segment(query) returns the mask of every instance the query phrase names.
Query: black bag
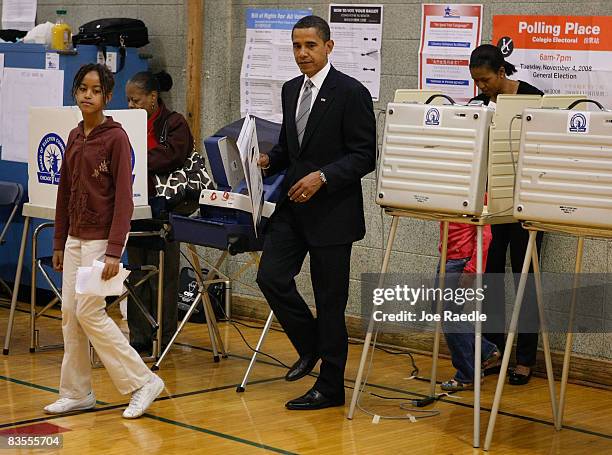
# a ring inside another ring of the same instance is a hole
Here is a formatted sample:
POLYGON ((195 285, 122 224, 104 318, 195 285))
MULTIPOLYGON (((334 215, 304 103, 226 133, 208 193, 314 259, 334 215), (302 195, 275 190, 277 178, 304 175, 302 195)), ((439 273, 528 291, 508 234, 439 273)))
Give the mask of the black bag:
MULTIPOLYGON (((205 160, 197 150, 194 142, 194 145, 185 162, 181 168, 167 174, 154 174, 156 197, 164 197, 166 200, 166 210, 181 215, 188 216, 195 212, 199 207, 199 200, 200 194, 203 189, 210 189, 214 187, 213 182, 206 170, 205 160)), ((167 140, 168 121, 166 121, 163 126, 159 140, 159 144, 164 145, 167 140)))
POLYGON ((79 33, 73 36, 73 45, 86 44, 102 46, 129 47, 141 47, 149 44, 148 33, 148 29, 142 20, 125 18, 106 18, 96 20, 86 23, 79 27, 79 33))
MULTIPOLYGON (((178 298, 178 317, 181 321, 185 316, 191 305, 197 296, 198 290, 198 284, 192 268, 188 267, 183 267, 180 272, 178 298)), ((226 320, 224 308, 225 302, 225 287, 224 283, 214 283, 208 286, 208 294, 217 320, 226 320)), ((206 319, 203 306, 203 302, 200 300, 188 322, 205 323, 206 319)), ((208 269, 202 269, 202 276, 205 277, 208 272, 208 269)))

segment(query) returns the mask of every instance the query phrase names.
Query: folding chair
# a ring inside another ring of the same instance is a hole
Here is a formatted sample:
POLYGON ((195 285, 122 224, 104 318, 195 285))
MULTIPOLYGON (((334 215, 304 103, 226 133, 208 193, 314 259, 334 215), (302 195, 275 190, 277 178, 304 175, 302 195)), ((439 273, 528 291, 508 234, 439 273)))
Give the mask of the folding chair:
MULTIPOLYGON (((32 286, 30 316, 30 352, 59 348, 63 346, 62 344, 48 345, 41 346, 39 340, 39 331, 36 327, 36 320, 61 301, 61 289, 54 281, 49 272, 53 270, 52 257, 47 256, 39 257, 37 248, 38 238, 41 232, 45 229, 53 227, 52 221, 40 225, 36 228, 33 235, 32 252, 33 261, 32 268, 32 286), (49 285, 54 295, 53 299, 40 311, 36 312, 36 291, 37 271, 40 271, 45 280, 49 285)), ((147 274, 137 282, 133 284, 126 279, 124 283, 126 291, 107 306, 108 310, 128 295, 132 296, 137 307, 151 325, 152 333, 157 332, 156 341, 154 342, 152 356, 144 360, 155 360, 159 354, 159 341, 161 334, 161 322, 154 319, 145 308, 136 294, 135 289, 147 281, 157 276, 160 284, 159 288, 163 293, 163 268, 150 265, 132 266, 128 264, 126 268, 131 271, 142 271, 147 274)), ((164 236, 168 233, 163 226, 159 231, 145 232, 130 232, 130 237, 157 236, 164 236)), ((93 365, 98 366, 92 349, 91 361, 93 365)), ((160 295, 158 297, 158 315, 160 315, 161 300, 160 295)), ((163 264, 163 249, 160 253, 160 263, 163 264)))
MULTIPOLYGON (((4 227, 0 233, 0 246, 6 243, 5 238, 11 223, 14 218, 23 196, 23 187, 18 183, 4 181, 0 181, 0 205, 1 213, 10 212, 4 223, 4 227)), ((8 284, 0 277, 0 287, 1 287, 8 291, 9 297, 12 297, 12 290, 8 284)))

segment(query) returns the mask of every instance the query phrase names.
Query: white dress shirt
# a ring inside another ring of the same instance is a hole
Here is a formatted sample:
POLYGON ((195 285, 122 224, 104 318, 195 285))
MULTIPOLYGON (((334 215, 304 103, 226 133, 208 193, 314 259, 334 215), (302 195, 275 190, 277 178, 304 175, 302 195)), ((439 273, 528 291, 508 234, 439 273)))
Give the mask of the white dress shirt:
MULTIPOLYGON (((330 70, 331 66, 329 62, 326 65, 310 79, 314 86, 311 89, 312 93, 310 109, 312 108, 320 90, 330 70)), ((305 88, 305 84, 308 79, 308 76, 304 75, 304 80, 299 94, 295 113, 296 117, 299 111, 302 97, 305 88)))

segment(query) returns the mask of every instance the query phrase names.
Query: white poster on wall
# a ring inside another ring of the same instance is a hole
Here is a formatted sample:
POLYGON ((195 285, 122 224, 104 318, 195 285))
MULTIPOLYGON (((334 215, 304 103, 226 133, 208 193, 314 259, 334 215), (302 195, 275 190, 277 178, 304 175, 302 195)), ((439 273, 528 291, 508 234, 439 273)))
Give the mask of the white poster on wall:
POLYGON ((34 28, 37 8, 37 0, 3 0, 2 5, 2 29, 14 29, 24 31, 28 31, 34 28))
MULTIPOLYGON (((80 110, 76 107, 63 107, 59 108, 30 108, 29 115, 28 179, 29 203, 36 206, 54 208, 56 203, 57 189, 61 174, 61 169, 66 149, 69 133, 82 119, 80 110)), ((104 112, 121 124, 127 134, 131 144, 132 164, 133 198, 135 207, 148 205, 147 188, 147 112, 139 108, 131 110, 110 110, 104 112)))
POLYGON ((469 69, 469 63, 471 52, 481 43, 482 15, 482 5, 466 4, 422 4, 421 40, 419 58, 419 89, 424 89, 440 91, 460 102, 465 102, 477 95, 477 88, 471 77, 469 69))
POLYGON ((29 107, 58 107, 63 105, 63 98, 64 70, 46 70, 15 68, 5 68, 2 80, 2 86, 0 102, 0 130, 2 130, 2 159, 11 161, 28 162, 28 141, 29 107))
POLYGON ((374 101, 378 100, 380 91, 382 35, 383 19, 383 5, 371 5, 367 4, 351 5, 329 4, 329 23, 331 31, 331 37, 335 44, 330 60, 334 67, 360 81, 369 90, 374 101))
POLYGON ((261 118, 278 123, 282 122, 281 90, 283 83, 301 74, 295 62, 292 49, 291 32, 293 26, 300 18, 311 14, 311 10, 254 9, 249 7, 246 12, 246 39, 241 70, 240 85, 241 115, 245 116, 247 112, 261 118))

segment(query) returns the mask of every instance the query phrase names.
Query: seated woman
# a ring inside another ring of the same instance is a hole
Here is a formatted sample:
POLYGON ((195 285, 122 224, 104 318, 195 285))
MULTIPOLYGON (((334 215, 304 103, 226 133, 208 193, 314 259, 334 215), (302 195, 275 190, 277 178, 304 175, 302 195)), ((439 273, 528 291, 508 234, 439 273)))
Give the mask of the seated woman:
MULTIPOLYGON (((154 212, 154 218, 160 214, 155 211, 156 201, 152 200, 155 193, 154 174, 167 174, 182 167, 194 145, 193 138, 189 127, 183 115, 168 109, 160 97, 160 93, 168 91, 172 88, 172 77, 164 71, 156 74, 148 71, 135 74, 125 86, 129 109, 144 109, 147 113, 148 183, 148 193, 154 212)), ((167 345, 177 329, 177 303, 180 257, 180 243, 167 239, 165 243, 164 267, 165 271, 162 319, 162 349, 167 345)), ((136 308, 130 298, 128 302, 128 321, 131 345, 140 352, 150 352, 152 348, 151 326, 136 308)), ((159 265, 159 249, 147 244, 146 240, 140 238, 138 247, 128 246, 127 250, 130 264, 135 265, 159 265)), ((150 313, 156 317, 157 309, 157 280, 149 280, 137 289, 138 296, 150 313)), ((159 222, 144 221, 132 224, 132 230, 159 230, 159 222)), ((141 273, 133 272, 131 279, 137 281, 142 277, 141 273)), ((155 239, 150 242, 160 242, 155 239)))

